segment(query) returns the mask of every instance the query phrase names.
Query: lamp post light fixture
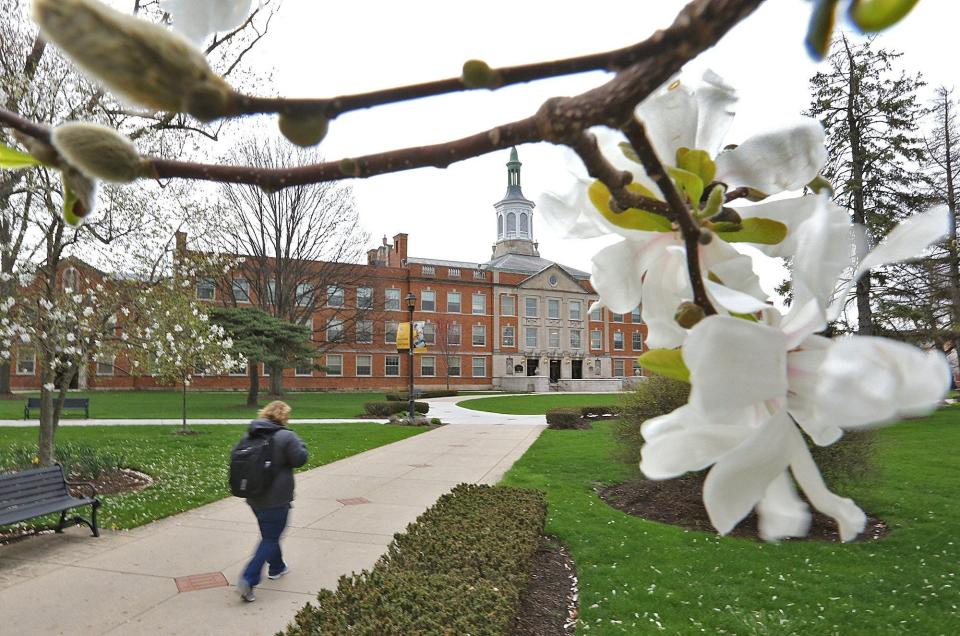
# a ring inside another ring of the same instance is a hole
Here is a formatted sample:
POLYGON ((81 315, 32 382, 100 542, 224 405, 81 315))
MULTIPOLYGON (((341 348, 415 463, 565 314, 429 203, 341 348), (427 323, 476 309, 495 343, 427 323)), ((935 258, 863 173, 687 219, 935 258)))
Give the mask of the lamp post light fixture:
POLYGON ((407 306, 409 313, 409 376, 408 396, 409 400, 408 407, 408 416, 412 422, 415 416, 414 379, 414 321, 413 321, 416 302, 416 297, 411 291, 406 297, 407 306))

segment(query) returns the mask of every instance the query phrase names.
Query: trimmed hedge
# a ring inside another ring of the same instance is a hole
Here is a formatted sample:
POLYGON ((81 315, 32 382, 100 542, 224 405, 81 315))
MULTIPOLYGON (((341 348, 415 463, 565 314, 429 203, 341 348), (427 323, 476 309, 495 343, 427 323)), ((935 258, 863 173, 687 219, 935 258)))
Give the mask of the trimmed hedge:
MULTIPOLYGON (((425 390, 423 391, 415 391, 415 399, 422 399, 457 396, 458 392, 454 390, 425 390)), ((409 401, 409 392, 391 392, 386 394, 386 400, 391 401, 409 401)))
MULTIPOLYGON (((378 401, 364 403, 364 412, 368 415, 380 417, 388 417, 391 415, 408 411, 408 401, 378 401)), ((422 402, 414 402, 414 408, 417 414, 426 414, 429 410, 429 404, 422 402)))
POLYGON ((568 428, 575 428, 579 427, 582 417, 580 408, 563 407, 565 408, 554 408, 546 411, 546 418, 549 428, 557 429, 568 428))
POLYGON ((320 590, 316 605, 308 603, 281 634, 288 636, 359 634, 394 636, 414 634, 466 634, 500 636, 509 635, 530 575, 530 566, 546 521, 546 497, 539 491, 483 485, 460 484, 442 497, 402 533, 395 536, 385 555, 368 571, 341 577, 336 591, 320 590))
POLYGON ((619 416, 622 410, 621 407, 612 405, 595 405, 591 406, 584 406, 580 408, 581 417, 608 417, 619 416))

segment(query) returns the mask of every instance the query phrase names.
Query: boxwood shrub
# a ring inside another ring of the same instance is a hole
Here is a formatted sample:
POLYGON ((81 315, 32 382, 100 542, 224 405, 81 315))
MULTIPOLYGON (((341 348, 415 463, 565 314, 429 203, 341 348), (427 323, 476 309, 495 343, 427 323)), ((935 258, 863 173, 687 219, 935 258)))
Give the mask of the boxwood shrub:
POLYGON ((563 407, 550 409, 546 411, 546 419, 549 428, 555 429, 570 428, 578 428, 581 422, 582 417, 580 408, 563 407))
MULTIPOLYGON (((425 390, 421 391, 415 391, 415 395, 416 399, 422 399, 457 396, 458 392, 454 390, 425 390)), ((389 401, 409 401, 409 392, 391 392, 386 394, 386 399, 389 401)))
POLYGON ((396 537, 371 570, 340 578, 336 591, 320 590, 316 605, 308 603, 281 634, 288 636, 359 634, 394 636, 414 634, 465 634, 503 636, 510 634, 546 517, 546 504, 543 492, 494 486, 461 484, 445 495, 396 537))
MULTIPOLYGON (((364 412, 368 415, 380 417, 388 417, 391 415, 408 411, 408 401, 377 401, 375 402, 368 402, 364 404, 364 412)), ((429 404, 422 402, 414 402, 414 410, 419 414, 426 414, 429 410, 429 404)))

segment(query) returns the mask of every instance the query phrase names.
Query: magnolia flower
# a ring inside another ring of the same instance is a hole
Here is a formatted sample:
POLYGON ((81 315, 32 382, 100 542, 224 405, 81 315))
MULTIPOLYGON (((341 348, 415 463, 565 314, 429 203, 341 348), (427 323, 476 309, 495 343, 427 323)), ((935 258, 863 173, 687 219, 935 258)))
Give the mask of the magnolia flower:
POLYGON ((43 383, 43 388, 47 391, 52 391, 56 388, 54 383, 45 383, 44 385, 43 383))
MULTIPOLYGON (((695 92, 677 79, 637 106, 636 114, 644 123, 658 157, 698 206, 704 187, 715 180, 729 188, 745 186, 768 195, 801 188, 813 180, 826 160, 823 128, 812 118, 802 118, 778 130, 754 136, 733 149, 721 151, 722 140, 732 121, 736 92, 709 70, 704 76, 704 85, 695 92)), ((546 193, 539 203, 545 218, 566 236, 576 239, 618 234, 623 239, 594 255, 591 282, 606 306, 616 313, 626 313, 638 306, 649 329, 648 341, 651 347, 674 347, 681 344, 686 332, 673 318, 679 303, 692 299, 692 289, 687 279, 685 250, 681 234, 665 218, 638 209, 616 214, 608 208, 609 191, 579 176, 563 194, 546 193)), ((730 230, 699 249, 705 283, 717 306, 738 312, 739 308, 724 305, 725 297, 716 297, 725 286, 765 301, 749 257, 736 251, 727 241, 759 241, 757 234, 730 230)), ((789 237, 795 226, 811 213, 810 202, 803 197, 759 205, 733 206, 745 221, 741 228, 780 228, 789 237)), ((640 165, 622 152, 624 136, 605 129, 596 130, 602 152, 614 165, 633 174, 632 189, 647 196, 663 199, 659 190, 640 165)), ((770 255, 786 256, 783 234, 763 246, 770 255)))
POLYGON ((178 30, 194 42, 200 44, 210 33, 229 31, 241 25, 247 17, 250 11, 252 0, 164 0, 161 5, 172 17, 173 27, 178 30))
MULTIPOLYGON (((866 517, 855 503, 829 492, 807 447, 801 429, 817 445, 830 445, 848 431, 930 413, 949 388, 949 367, 941 352, 924 352, 912 346, 881 338, 855 336, 832 340, 814 334, 827 324, 826 302, 836 283, 838 257, 830 258, 830 239, 822 232, 838 225, 836 215, 824 197, 815 215, 799 228, 794 283, 802 292, 788 314, 782 317, 774 310, 763 307, 764 323, 724 316, 710 316, 692 328, 681 352, 692 384, 689 403, 669 414, 644 422, 641 469, 650 478, 661 479, 711 467, 703 489, 704 503, 713 525, 724 535, 756 507, 761 536, 770 540, 806 534, 811 514, 794 489, 794 480, 814 507, 837 520, 842 541, 853 540, 863 529, 866 517), (828 288, 822 277, 834 276, 828 294, 818 293, 828 288)), ((858 266, 853 280, 867 268, 911 258, 947 233, 948 217, 945 206, 914 217, 897 228, 858 266)))

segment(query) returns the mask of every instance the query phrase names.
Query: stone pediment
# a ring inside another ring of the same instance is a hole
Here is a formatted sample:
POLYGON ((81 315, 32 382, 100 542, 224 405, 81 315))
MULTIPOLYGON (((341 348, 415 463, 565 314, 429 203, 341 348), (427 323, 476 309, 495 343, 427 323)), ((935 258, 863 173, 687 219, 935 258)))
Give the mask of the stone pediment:
POLYGON ((581 286, 577 280, 557 264, 552 264, 521 282, 518 287, 527 290, 542 290, 548 292, 570 292, 587 294, 588 292, 581 286))

